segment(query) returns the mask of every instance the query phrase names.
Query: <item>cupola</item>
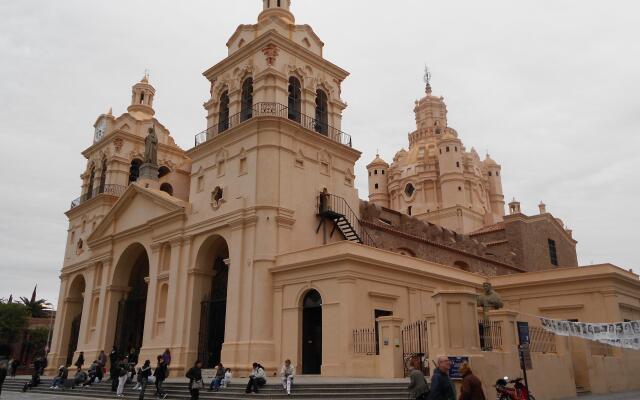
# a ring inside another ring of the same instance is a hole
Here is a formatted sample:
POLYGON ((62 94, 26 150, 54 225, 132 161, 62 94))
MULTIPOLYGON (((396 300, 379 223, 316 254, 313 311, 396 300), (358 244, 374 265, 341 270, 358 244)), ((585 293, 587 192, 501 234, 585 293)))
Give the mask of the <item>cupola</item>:
POLYGON ((156 114, 153 108, 153 104, 155 93, 155 89, 149 82, 149 78, 148 74, 145 74, 141 81, 132 87, 132 100, 130 105, 127 110, 133 117, 139 120, 145 120, 150 119, 156 114))
POLYGON ((263 11, 258 18, 258 22, 262 22, 267 20, 273 17, 279 18, 286 23, 291 24, 295 23, 295 19, 293 15, 290 11, 291 0, 263 0, 263 11))

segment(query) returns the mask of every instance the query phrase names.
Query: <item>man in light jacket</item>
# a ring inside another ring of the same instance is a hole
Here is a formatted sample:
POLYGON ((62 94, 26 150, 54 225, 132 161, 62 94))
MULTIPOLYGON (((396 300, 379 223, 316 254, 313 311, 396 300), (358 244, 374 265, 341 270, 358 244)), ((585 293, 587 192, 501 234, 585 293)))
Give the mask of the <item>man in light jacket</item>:
POLYGON ((295 376, 295 369, 292 365, 290 360, 287 359, 281 369, 280 374, 282 378, 284 391, 286 389, 287 395, 291 395, 291 386, 295 376))

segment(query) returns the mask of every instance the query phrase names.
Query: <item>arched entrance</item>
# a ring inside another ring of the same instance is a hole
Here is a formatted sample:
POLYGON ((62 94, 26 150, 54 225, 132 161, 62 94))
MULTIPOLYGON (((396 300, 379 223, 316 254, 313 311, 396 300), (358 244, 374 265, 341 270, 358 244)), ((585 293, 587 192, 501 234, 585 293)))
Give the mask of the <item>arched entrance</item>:
POLYGON ((118 304, 118 312, 114 345, 119 354, 127 354, 132 349, 139 353, 143 340, 148 285, 146 279, 149 275, 149 260, 145 248, 139 244, 135 244, 126 249, 120 259, 115 273, 119 275, 113 281, 119 280, 126 283, 128 291, 118 304))
POLYGON ((67 333, 67 337, 66 360, 66 365, 72 365, 73 361, 73 357, 77 349, 79 339, 80 325, 82 317, 84 292, 85 292, 86 285, 84 277, 79 275, 72 281, 66 301, 66 316, 65 320, 67 333))
POLYGON ((205 368, 212 368, 221 362, 221 354, 225 336, 227 297, 227 290, 229 271, 229 250, 226 242, 221 236, 214 236, 205 241, 198 255, 197 262, 198 268, 205 274, 211 276, 210 284, 205 288, 201 308, 199 336, 198 356, 205 368))
POLYGON ((320 374, 322 362, 322 298, 318 291, 314 290, 310 290, 305 296, 303 300, 302 321, 302 374, 320 374))

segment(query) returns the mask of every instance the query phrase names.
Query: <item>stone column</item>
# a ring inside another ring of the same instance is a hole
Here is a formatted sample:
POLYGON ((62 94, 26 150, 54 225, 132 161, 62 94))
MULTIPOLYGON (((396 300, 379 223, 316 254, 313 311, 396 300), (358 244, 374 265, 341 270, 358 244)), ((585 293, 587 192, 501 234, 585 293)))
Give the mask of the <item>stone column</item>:
POLYGON ((436 348, 431 349, 432 358, 438 355, 461 356, 480 353, 480 345, 477 312, 477 296, 475 290, 464 288, 451 290, 440 290, 433 295, 436 313, 436 326, 438 339, 436 348))
POLYGON ((107 317, 106 313, 107 305, 107 291, 108 281, 113 263, 113 258, 109 258, 102 261, 103 265, 102 275, 100 279, 99 288, 100 289, 99 296, 99 303, 97 312, 96 333, 95 331, 97 347, 100 350, 104 350, 106 354, 110 351, 110 347, 106 347, 105 332, 105 321, 107 317))
POLYGON ((64 300, 64 295, 67 289, 68 281, 67 277, 61 277, 58 301, 57 316, 54 321, 54 325, 48 357, 48 366, 45 372, 49 375, 56 372, 57 368, 60 364, 60 358, 63 351, 61 348, 61 341, 64 316, 67 311, 67 305, 64 300))
POLYGON ((161 243, 155 243, 151 245, 151 253, 149 256, 149 276, 144 279, 147 284, 147 295, 145 311, 144 329, 142 345, 139 351, 139 360, 143 360, 147 359, 152 360, 154 356, 163 353, 156 345, 154 338, 154 332, 156 317, 156 306, 158 282, 158 276, 160 257, 161 243))
POLYGON ((167 304, 165 319, 169 323, 165 325, 164 336, 164 340, 168 347, 172 347, 175 342, 177 335, 177 331, 180 327, 175 323, 177 320, 177 316, 180 311, 177 307, 178 303, 178 288, 181 275, 180 276, 183 242, 182 238, 170 241, 171 251, 171 256, 169 264, 169 272, 167 304))
MULTIPOLYGON (((96 269, 96 263, 93 266, 84 277, 85 279, 85 290, 83 294, 83 299, 78 344, 76 352, 77 353, 88 350, 88 332, 90 320, 91 309, 91 305, 93 297, 94 284, 96 269)), ((88 352, 85 356, 89 357, 88 352)), ((74 360, 78 356, 74 356, 74 360)))
POLYGON ((404 370, 402 344, 402 335, 401 328, 403 319, 396 317, 390 316, 388 317, 379 317, 376 321, 379 325, 380 360, 378 364, 379 368, 378 375, 381 378, 400 378, 404 377, 404 370))

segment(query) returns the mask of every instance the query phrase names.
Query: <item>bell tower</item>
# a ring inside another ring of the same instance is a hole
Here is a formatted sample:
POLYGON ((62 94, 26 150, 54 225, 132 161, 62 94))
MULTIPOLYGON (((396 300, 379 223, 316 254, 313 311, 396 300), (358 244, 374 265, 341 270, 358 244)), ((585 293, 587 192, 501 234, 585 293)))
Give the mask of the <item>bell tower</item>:
POLYGON ((155 89, 149 82, 149 76, 146 72, 141 81, 132 87, 132 97, 131 104, 128 108, 127 111, 138 120, 147 120, 152 118, 155 114, 153 107, 153 102, 155 94, 155 89))
POLYGON ((295 19, 293 15, 290 11, 291 0, 263 0, 263 12, 259 15, 258 20, 260 22, 267 20, 272 17, 277 17, 290 24, 295 23, 295 19))

